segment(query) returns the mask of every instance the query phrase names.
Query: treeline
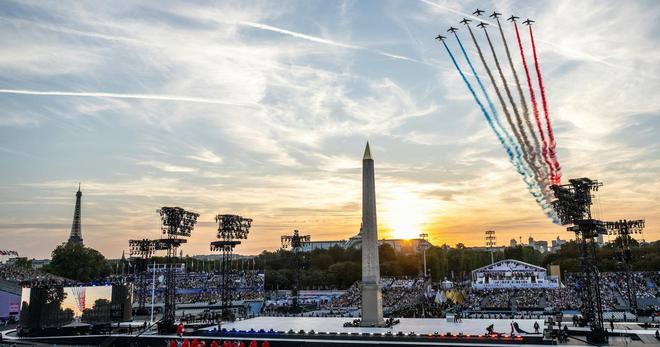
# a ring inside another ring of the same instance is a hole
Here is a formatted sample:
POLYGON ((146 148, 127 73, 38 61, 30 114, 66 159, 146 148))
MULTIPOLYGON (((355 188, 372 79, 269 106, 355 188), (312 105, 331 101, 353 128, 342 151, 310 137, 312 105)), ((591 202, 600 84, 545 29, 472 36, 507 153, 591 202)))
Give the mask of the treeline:
MULTIPOLYGON (((346 249, 335 247, 327 250, 316 250, 306 253, 300 253, 301 259, 297 259, 292 252, 281 250, 273 252, 265 251, 255 258, 257 269, 266 269, 266 290, 290 289, 294 282, 299 268, 301 289, 345 289, 355 282, 361 279, 361 249, 346 249)), ((461 243, 455 247, 443 246, 427 249, 427 268, 434 282, 445 279, 454 280, 468 280, 473 270, 491 263, 491 253, 485 250, 466 248, 461 243)), ((579 245, 573 240, 564 245, 560 251, 554 254, 543 254, 527 246, 509 247, 493 254, 494 261, 513 259, 539 266, 560 265, 561 272, 580 272, 579 245)), ((420 276, 423 272, 422 254, 396 254, 390 245, 380 245, 379 250, 381 276, 420 276)), ((658 271, 660 267, 660 241, 641 246, 632 240, 632 271, 658 271)), ((617 256, 619 247, 617 241, 596 250, 600 271, 623 271, 622 265, 617 256)))
MULTIPOLYGON (((630 266, 632 271, 660 271, 660 241, 656 241, 648 244, 640 245, 637 241, 633 239, 630 244, 631 258, 630 266)), ((578 243, 571 241, 566 244, 556 253, 547 255, 540 266, 555 265, 559 265, 562 272, 580 272, 580 248, 578 243)), ((597 249, 597 257, 599 270, 603 272, 623 271, 622 263, 620 260, 620 239, 617 239, 613 242, 607 244, 601 248, 597 249)))
MULTIPOLYGON (((344 249, 337 246, 327 250, 317 249, 310 252, 300 253, 298 258, 290 251, 279 250, 274 252, 265 251, 256 257, 257 268, 266 270, 266 290, 281 289, 290 289, 294 283, 299 269, 301 289, 345 289, 361 278, 361 249, 344 249)), ((489 252, 467 248, 459 244, 454 248, 444 245, 440 247, 432 247, 427 250, 427 270, 434 281, 446 279, 468 279, 471 270, 491 263, 491 256, 489 252)), ((380 268, 381 276, 420 276, 423 272, 423 263, 422 254, 397 254, 390 245, 384 244, 379 247, 380 268)), ((529 247, 506 248, 505 252, 494 252, 494 260, 515 259, 538 265, 543 261, 543 255, 529 247)))

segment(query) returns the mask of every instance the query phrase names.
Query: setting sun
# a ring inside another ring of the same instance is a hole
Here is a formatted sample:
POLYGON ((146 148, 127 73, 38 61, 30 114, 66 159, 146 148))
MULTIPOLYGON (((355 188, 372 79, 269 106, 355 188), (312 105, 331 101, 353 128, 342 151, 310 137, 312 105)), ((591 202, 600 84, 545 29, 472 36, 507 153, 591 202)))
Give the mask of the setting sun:
POLYGON ((433 213, 433 202, 429 200, 424 199, 416 193, 404 188, 398 188, 390 193, 391 197, 386 200, 383 204, 383 219, 384 225, 390 232, 389 237, 405 239, 418 238, 420 233, 424 232, 425 225, 429 223, 433 213))

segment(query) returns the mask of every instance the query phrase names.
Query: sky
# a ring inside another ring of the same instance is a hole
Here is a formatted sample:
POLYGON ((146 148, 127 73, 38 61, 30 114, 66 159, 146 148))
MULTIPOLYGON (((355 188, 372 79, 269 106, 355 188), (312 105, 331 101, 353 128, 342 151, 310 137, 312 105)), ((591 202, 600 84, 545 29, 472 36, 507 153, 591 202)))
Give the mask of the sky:
POLYGON ((361 158, 367 139, 375 160, 379 238, 411 238, 425 231, 433 244, 483 246, 485 229, 497 230, 497 244, 508 244, 511 238, 570 239, 573 235, 546 217, 527 191, 435 36, 477 8, 535 20, 535 37, 564 178, 589 177, 603 182, 594 205, 595 217, 607 220, 646 218, 645 240, 660 239, 660 206, 660 97, 660 7, 656 1, 454 1, 450 0, 350 1, 170 1, 45 2, 36 1, 1 1, 0 14, 0 249, 15 249, 23 256, 43 258, 69 236, 78 182, 82 184, 82 228, 85 244, 117 259, 132 239, 160 237, 158 207, 179 206, 201 214, 183 254, 207 254, 216 236, 215 214, 237 214, 254 219, 248 239, 236 249, 239 254, 255 254, 280 247, 280 237, 297 229, 317 240, 347 239, 358 232, 361 215, 361 158))

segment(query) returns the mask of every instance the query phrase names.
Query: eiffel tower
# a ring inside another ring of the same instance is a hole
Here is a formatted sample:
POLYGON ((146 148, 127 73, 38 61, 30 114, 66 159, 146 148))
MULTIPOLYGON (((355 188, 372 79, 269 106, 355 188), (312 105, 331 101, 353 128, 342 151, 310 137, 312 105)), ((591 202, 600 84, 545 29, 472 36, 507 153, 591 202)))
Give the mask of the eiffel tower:
POLYGON ((73 221, 70 235, 67 243, 72 244, 83 245, 82 231, 81 224, 81 200, 82 194, 80 188, 80 183, 79 188, 76 194, 76 203, 74 213, 73 221))

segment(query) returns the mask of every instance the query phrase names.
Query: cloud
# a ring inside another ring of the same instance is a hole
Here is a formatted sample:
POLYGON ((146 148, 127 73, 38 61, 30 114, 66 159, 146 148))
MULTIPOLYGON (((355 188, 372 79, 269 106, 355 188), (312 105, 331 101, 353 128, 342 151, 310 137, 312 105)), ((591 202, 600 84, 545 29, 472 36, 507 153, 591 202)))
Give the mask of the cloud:
POLYGON ((83 97, 108 98, 129 99, 168 101, 191 102, 196 103, 217 104, 221 105, 247 107, 259 107, 255 104, 240 103, 220 100, 207 98, 192 97, 172 95, 142 94, 127 94, 119 93, 97 92, 79 92, 57 91, 20 90, 14 89, 0 89, 0 93, 41 96, 60 96, 83 97))
POLYGON ((141 161, 137 164, 143 165, 150 166, 158 169, 165 172, 178 173, 186 173, 195 172, 198 170, 195 168, 187 167, 185 166, 175 165, 157 161, 141 161))
POLYGON ((218 164, 223 162, 223 159, 215 154, 215 153, 205 148, 202 148, 198 149, 196 154, 187 156, 188 158, 204 162, 218 164))
POLYGON ((418 63, 423 63, 420 61, 415 59, 400 55, 390 53, 379 50, 351 44, 347 44, 328 39, 326 39, 297 32, 284 29, 265 24, 243 21, 239 24, 259 29, 271 31, 311 41, 313 42, 325 44, 342 48, 364 50, 368 51, 391 58, 403 60, 418 63))

